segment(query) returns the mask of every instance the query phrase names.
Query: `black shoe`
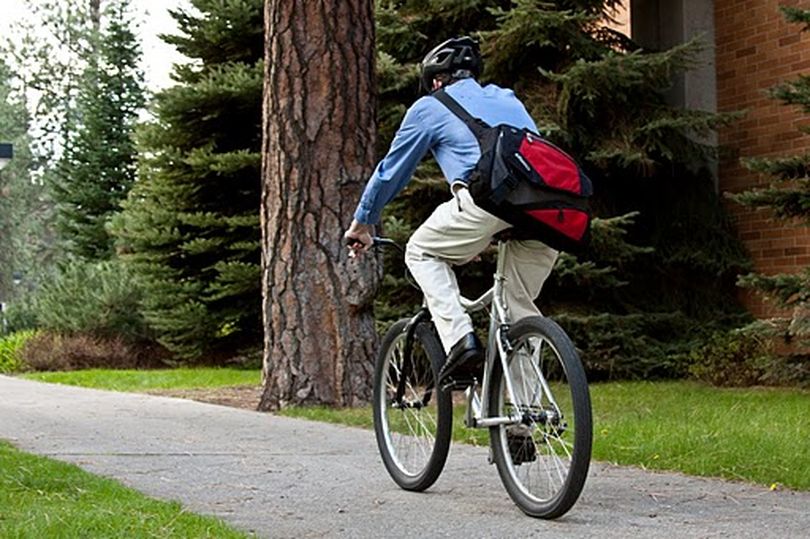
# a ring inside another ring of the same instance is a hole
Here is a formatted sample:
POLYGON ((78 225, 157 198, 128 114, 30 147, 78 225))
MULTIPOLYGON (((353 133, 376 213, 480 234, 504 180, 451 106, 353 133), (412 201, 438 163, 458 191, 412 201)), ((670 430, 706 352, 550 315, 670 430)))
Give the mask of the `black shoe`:
POLYGON ((521 424, 511 426, 506 429, 507 443, 511 458, 514 465, 520 465, 527 462, 535 461, 537 453, 535 443, 532 437, 532 429, 526 425, 521 424))
POLYGON ((474 333, 470 332, 458 341, 451 349, 444 364, 439 373, 439 386, 443 389, 463 389, 472 384, 476 379, 480 379, 480 372, 484 359, 482 346, 474 333))

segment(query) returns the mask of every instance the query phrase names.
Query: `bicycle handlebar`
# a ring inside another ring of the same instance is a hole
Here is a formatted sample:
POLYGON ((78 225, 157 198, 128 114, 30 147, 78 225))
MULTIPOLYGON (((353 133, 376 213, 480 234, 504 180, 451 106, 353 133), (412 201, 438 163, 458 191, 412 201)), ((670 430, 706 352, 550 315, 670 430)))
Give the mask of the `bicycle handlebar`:
MULTIPOLYGON (((377 236, 373 236, 372 241, 371 248, 384 247, 393 247, 400 251, 400 252, 404 252, 403 247, 393 240, 389 238, 381 237, 377 236)), ((346 244, 351 247, 360 246, 362 247, 362 243, 358 240, 354 238, 346 238, 346 244)))
POLYGON ((393 247, 401 251, 404 249, 401 246, 393 240, 389 238, 374 236, 372 239, 372 247, 384 247, 388 246, 393 247))

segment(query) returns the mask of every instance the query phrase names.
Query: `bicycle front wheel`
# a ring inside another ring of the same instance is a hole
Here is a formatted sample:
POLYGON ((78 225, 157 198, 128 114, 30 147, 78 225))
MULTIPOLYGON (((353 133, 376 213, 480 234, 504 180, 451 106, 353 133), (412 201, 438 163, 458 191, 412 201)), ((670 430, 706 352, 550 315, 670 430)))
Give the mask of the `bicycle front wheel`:
POLYGON ((405 319, 395 323, 384 337, 375 369, 373 406, 375 434, 384 465, 395 482, 405 490, 422 491, 434 483, 443 469, 449 449, 452 429, 452 405, 450 392, 441 392, 437 386, 437 373, 444 359, 443 349, 429 321, 418 323, 413 332, 412 342, 408 343, 407 328, 409 320, 405 319))
POLYGON ((559 326, 548 318, 538 316, 521 319, 510 328, 508 337, 513 349, 507 356, 508 374, 514 390, 510 394, 500 362, 494 365, 489 403, 492 415, 502 416, 517 415, 522 419, 518 425, 503 425, 490 428, 491 449, 500 477, 511 498, 527 515, 550 519, 560 517, 573 506, 582 491, 590 463, 592 436, 592 423, 590 399, 585 373, 575 348, 569 338, 559 326))

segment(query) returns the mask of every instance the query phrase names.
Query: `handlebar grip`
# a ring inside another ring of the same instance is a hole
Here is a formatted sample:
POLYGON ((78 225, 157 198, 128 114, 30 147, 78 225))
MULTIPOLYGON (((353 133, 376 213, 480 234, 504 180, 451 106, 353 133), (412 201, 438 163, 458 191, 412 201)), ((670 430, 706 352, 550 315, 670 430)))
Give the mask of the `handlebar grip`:
POLYGON ((345 241, 346 245, 353 248, 356 247, 364 247, 365 245, 364 243, 359 240, 355 238, 346 238, 345 241))
POLYGON ((379 237, 375 235, 372 239, 372 246, 399 246, 394 241, 388 238, 379 237))
MULTIPOLYGON (((388 246, 393 247, 402 252, 403 248, 393 240, 388 238, 373 236, 370 247, 374 248, 388 246)), ((365 244, 356 238, 345 238, 345 244, 352 248, 361 248, 366 247, 365 244)))

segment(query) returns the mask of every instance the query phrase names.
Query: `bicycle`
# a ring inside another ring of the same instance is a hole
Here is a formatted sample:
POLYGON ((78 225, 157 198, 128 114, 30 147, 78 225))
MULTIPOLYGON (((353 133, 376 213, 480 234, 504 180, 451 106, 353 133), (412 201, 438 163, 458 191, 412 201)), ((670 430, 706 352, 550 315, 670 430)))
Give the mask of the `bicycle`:
MULTIPOLYGON (((562 516, 573 506, 582 491, 590 464, 592 433, 590 396, 584 370, 574 345, 559 325, 548 318, 540 316, 525 318, 511 324, 503 296, 503 241, 498 241, 498 260, 493 287, 476 300, 462 299, 463 306, 470 313, 491 307, 483 376, 465 390, 467 406, 464 423, 468 428, 488 428, 490 437, 490 463, 495 463, 506 491, 519 508, 529 516, 550 519, 562 516)), ((451 440, 453 415, 452 388, 437 388, 437 376, 446 356, 424 305, 414 317, 397 320, 384 336, 375 368, 373 406, 375 434, 384 465, 395 482, 404 490, 423 491, 437 480, 445 464, 451 440)), ((402 253, 402 247, 387 238, 374 238, 374 246, 394 246, 402 253)))

